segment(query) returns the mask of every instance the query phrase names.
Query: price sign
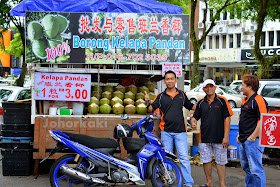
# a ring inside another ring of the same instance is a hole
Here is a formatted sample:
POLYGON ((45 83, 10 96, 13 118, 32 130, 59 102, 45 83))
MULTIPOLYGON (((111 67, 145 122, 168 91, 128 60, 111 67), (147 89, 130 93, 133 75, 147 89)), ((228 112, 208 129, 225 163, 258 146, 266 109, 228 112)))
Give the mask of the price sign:
POLYGON ((169 62, 171 63, 164 62, 166 63, 162 63, 162 75, 164 76, 166 72, 170 70, 174 72, 175 72, 177 77, 182 77, 182 63, 178 62, 169 62))
POLYGON ((91 75, 87 74, 71 74, 57 73, 53 73, 35 72, 35 83, 34 92, 35 92, 34 96, 35 100, 49 100, 72 101, 81 101, 86 102, 90 101, 91 85, 91 75))
POLYGON ((263 114, 262 113, 260 122, 261 122, 260 142, 260 146, 276 148, 280 148, 280 115, 278 114, 271 114, 267 113, 269 114, 263 114))

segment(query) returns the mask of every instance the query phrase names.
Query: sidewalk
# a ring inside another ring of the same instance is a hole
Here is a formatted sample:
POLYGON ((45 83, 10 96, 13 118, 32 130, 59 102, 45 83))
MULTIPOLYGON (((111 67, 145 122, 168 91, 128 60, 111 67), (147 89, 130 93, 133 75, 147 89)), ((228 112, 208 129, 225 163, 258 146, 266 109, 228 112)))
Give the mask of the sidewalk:
MULTIPOLYGON (((49 180, 49 176, 47 172, 47 168, 44 169, 44 173, 40 175, 36 180, 34 175, 28 176, 2 176, 2 162, 0 162, 0 175, 1 187, 32 187, 36 186, 41 187, 49 187, 50 185, 49 180)), ((240 166, 234 167, 226 167, 226 185, 229 187, 244 187, 245 183, 244 176, 245 174, 240 166)), ((267 187, 280 187, 280 169, 279 165, 272 165, 268 166, 265 166, 265 169, 267 181, 267 187)), ((193 186, 196 187, 205 184, 206 180, 202 166, 192 166, 192 175, 195 182, 193 186)), ((213 183, 214 187, 218 187, 219 185, 218 177, 215 165, 212 169, 213 183)), ((146 186, 150 187, 152 186, 150 181, 146 179, 146 186)), ((131 186, 136 186, 135 184, 131 186)))

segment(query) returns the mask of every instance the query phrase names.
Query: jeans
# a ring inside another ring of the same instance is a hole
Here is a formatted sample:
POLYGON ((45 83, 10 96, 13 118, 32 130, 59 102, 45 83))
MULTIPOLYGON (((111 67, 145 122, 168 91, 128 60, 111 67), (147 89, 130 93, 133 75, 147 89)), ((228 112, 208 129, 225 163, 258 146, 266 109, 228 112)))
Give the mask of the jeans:
POLYGON ((257 144, 259 144, 259 140, 260 139, 256 138, 256 141, 250 141, 246 140, 245 142, 240 144, 240 159, 241 165, 243 169, 246 173, 245 178, 245 187, 265 187, 266 185, 266 178, 264 169, 262 163, 262 158, 264 150, 264 147, 261 147, 257 144))
POLYGON ((187 137, 186 132, 178 133, 171 133, 163 131, 161 131, 161 138, 164 144, 165 148, 171 152, 173 152, 174 143, 175 141, 175 144, 179 159, 182 173, 184 181, 184 186, 192 186, 193 182, 194 183, 193 179, 191 175, 191 169, 188 152, 188 148, 187 137))

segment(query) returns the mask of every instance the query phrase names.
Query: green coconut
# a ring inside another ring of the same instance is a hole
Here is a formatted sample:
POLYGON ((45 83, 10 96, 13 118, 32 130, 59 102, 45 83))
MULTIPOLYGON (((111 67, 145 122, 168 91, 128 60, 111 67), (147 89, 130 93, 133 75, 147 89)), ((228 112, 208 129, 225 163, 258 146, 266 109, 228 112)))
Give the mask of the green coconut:
POLYGON ((132 92, 135 96, 137 93, 137 87, 136 86, 132 84, 133 85, 128 86, 127 89, 128 93, 129 91, 132 92))
POLYGON ((148 94, 149 93, 149 89, 145 86, 140 87, 138 88, 139 92, 145 93, 145 90, 148 94))
POLYGON ((150 90, 148 91, 152 92, 156 89, 155 88, 154 84, 150 81, 149 81, 145 83, 145 86, 150 90))
POLYGON ((141 93, 137 93, 136 96, 136 100, 141 99, 143 99, 144 101, 145 97, 144 93, 140 92, 141 93))
POLYGON ((150 92, 149 95, 150 100, 155 100, 153 99, 157 96, 155 94, 150 92))
POLYGON ((137 106, 140 104, 145 104, 145 101, 142 99, 138 99, 135 103, 136 107, 137 106))
POLYGON ((103 90, 104 92, 107 91, 111 93, 112 93, 114 89, 113 86, 109 85, 107 85, 103 87, 103 90))
POLYGON ((29 23, 27 27, 27 31, 28 37, 30 40, 39 40, 41 37, 42 39, 42 37, 44 33, 43 34, 43 29, 42 25, 38 22, 37 21, 33 21, 29 23))
POLYGON ((134 105, 128 104, 130 105, 126 105, 124 111, 125 109, 125 113, 128 114, 135 114, 136 110, 136 107, 134 105))
POLYGON ((114 114, 122 114, 124 111, 124 106, 122 104, 118 103, 117 103, 113 106, 112 110, 114 114))
POLYGON ((128 105, 134 105, 134 100, 130 99, 131 98, 126 98, 126 100, 125 98, 123 102, 125 106, 128 105))
POLYGON ((110 100, 112 97, 112 93, 108 91, 106 91, 102 93, 102 98, 106 98, 110 100))
POLYGON ((114 92, 113 93, 113 97, 117 97, 121 99, 122 100, 124 96, 124 94, 120 91, 116 91, 114 92))
POLYGON ((62 33, 65 32, 66 28, 67 30, 68 25, 68 21, 65 17, 61 15, 57 15, 56 17, 59 27, 58 33, 62 33))
POLYGON ((119 91, 123 93, 124 95, 125 91, 125 87, 119 84, 119 85, 114 88, 115 91, 119 91))
POLYGON ((110 100, 106 98, 102 98, 99 102, 100 106, 106 104, 110 105, 108 104, 110 104, 110 100))
POLYGON ((87 104, 92 105, 90 104, 94 103, 98 105, 98 101, 100 101, 95 97, 94 96, 90 98, 90 102, 87 104))
POLYGON ((44 28, 45 33, 48 38, 51 39, 55 38, 58 33, 59 29, 59 24, 56 18, 56 16, 52 15, 46 15, 42 20, 42 24, 44 28))
POLYGON ((138 114, 142 115, 146 115, 147 111, 146 105, 142 103, 142 104, 137 105, 136 109, 138 114))
POLYGON ((88 112, 92 114, 97 114, 99 111, 99 106, 97 104, 93 103, 89 105, 88 108, 88 112))
POLYGON ((93 96, 99 99, 101 98, 101 94, 96 91, 92 91, 91 94, 91 96, 93 96))
POLYGON ((129 91, 127 92, 126 92, 124 97, 125 99, 129 98, 133 100, 135 99, 135 94, 130 91, 129 91))
POLYGON ((100 94, 102 94, 102 87, 97 85, 96 85, 92 87, 92 91, 99 91, 100 94))
POLYGON ((56 36, 52 39, 48 39, 47 42, 48 40, 48 44, 49 48, 55 47, 56 49, 58 44, 59 46, 59 44, 62 45, 62 37, 59 35, 58 35, 56 36))
POLYGON ((100 106, 100 113, 105 114, 109 114, 111 111, 111 106, 107 104, 104 104, 100 106))
POLYGON ((32 43, 32 49, 34 54, 38 57, 42 59, 46 58, 47 56, 46 50, 47 48, 47 41, 45 39, 41 39, 39 40, 34 40, 32 43))
POLYGON ((113 106, 117 103, 123 104, 123 102, 120 98, 116 97, 112 98, 111 102, 111 106, 113 106))

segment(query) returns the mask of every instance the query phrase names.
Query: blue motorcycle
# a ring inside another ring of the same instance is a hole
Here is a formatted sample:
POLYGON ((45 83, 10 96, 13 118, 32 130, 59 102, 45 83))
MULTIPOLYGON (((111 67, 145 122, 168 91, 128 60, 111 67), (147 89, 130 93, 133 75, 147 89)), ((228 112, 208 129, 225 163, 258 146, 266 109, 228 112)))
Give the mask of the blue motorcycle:
MULTIPOLYGON (((154 124, 154 120, 152 116, 147 116, 130 126, 124 123, 117 124, 114 129, 114 136, 118 141, 108 138, 100 138, 66 132, 62 132, 58 130, 49 130, 51 137, 57 142, 57 146, 52 151, 48 157, 41 161, 42 162, 57 152, 66 149, 71 150, 71 153, 65 155, 56 160, 52 166, 50 172, 50 182, 52 187, 69 186, 89 186, 104 185, 108 186, 119 185, 145 185, 145 178, 150 178, 153 186, 183 186, 183 180, 179 164, 174 161, 178 158, 174 154, 165 149, 161 140, 155 135, 152 132, 154 124), (112 155, 118 151, 120 138, 122 139, 123 145, 129 155, 126 159, 121 159, 112 155), (139 138, 131 138, 134 130, 139 136, 139 138)), ((124 115, 120 118, 124 120, 129 120, 128 115, 124 115)))

